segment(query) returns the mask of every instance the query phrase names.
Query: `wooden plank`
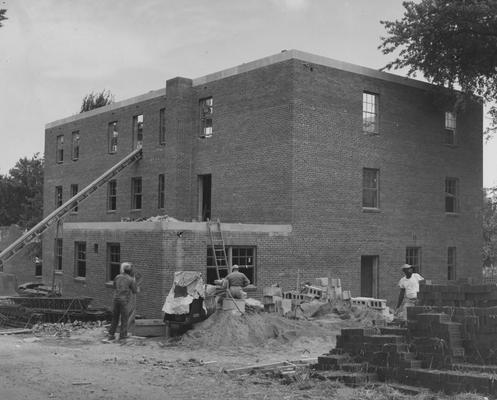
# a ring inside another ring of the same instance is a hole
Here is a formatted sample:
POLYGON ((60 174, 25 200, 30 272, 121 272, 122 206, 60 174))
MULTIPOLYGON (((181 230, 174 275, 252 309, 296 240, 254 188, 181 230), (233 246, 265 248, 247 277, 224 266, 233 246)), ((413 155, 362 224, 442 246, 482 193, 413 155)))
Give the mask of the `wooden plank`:
POLYGON ((30 333, 33 331, 30 329, 17 329, 13 328, 15 329, 8 329, 0 330, 0 335, 21 334, 26 333, 30 333))
POLYGON ((273 363, 263 364, 259 364, 227 370, 225 372, 229 373, 232 372, 248 372, 255 369, 269 369, 283 367, 292 367, 305 365, 315 363, 317 362, 317 358, 306 358, 301 360, 289 361, 285 361, 273 363))

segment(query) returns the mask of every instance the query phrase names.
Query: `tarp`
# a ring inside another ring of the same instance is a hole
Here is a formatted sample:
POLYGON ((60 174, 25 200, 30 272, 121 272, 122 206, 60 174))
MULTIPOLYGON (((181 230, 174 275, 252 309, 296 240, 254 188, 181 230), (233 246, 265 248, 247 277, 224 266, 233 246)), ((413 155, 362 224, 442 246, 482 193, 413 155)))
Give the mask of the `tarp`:
MULTIPOLYGON (((205 298, 205 285, 200 272, 188 271, 178 271, 180 272, 175 272, 173 285, 166 299, 162 310, 167 314, 174 314, 179 315, 184 314, 188 314, 190 310, 190 305, 194 299, 198 299, 200 297, 205 298)), ((207 310, 204 303, 203 308, 207 313, 207 310)))

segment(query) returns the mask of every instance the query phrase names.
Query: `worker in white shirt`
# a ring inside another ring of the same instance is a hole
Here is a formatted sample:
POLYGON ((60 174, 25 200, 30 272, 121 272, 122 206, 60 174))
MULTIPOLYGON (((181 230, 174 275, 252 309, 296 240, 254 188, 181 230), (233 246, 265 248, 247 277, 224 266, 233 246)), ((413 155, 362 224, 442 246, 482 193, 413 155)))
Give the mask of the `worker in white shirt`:
POLYGON ((397 312, 399 312, 402 319, 407 320, 407 311, 406 307, 412 306, 416 305, 417 297, 419 290, 419 282, 425 279, 419 274, 414 272, 413 268, 410 264, 405 264, 400 267, 405 276, 400 279, 399 283, 400 291, 398 299, 397 308, 397 312))

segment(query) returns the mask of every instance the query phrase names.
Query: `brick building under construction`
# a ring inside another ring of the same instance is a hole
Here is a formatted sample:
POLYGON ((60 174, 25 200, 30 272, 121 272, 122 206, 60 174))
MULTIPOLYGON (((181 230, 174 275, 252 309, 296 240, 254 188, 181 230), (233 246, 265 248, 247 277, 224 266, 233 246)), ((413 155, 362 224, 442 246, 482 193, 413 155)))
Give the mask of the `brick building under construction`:
POLYGON ((45 166, 44 211, 46 216, 133 152, 133 159, 120 173, 102 181, 98 189, 43 235, 43 276, 49 282, 55 276, 65 294, 92 296, 100 305, 111 305, 111 282, 121 261, 132 261, 145 278, 137 301, 138 313, 151 318, 161 315, 161 306, 171 286, 174 270, 202 271, 210 282, 215 279, 216 264, 207 220, 220 221, 228 262, 240 265, 257 288, 251 296, 260 296, 263 286, 278 283, 285 289, 294 289, 297 283, 323 276, 339 277, 352 295, 394 299, 398 294, 399 265, 407 261, 428 279, 443 281, 480 275, 481 267, 482 141, 482 105, 471 101, 455 113, 451 93, 436 86, 298 51, 292 50, 192 80, 180 77, 167 80, 165 88, 47 124, 45 135, 45 166))

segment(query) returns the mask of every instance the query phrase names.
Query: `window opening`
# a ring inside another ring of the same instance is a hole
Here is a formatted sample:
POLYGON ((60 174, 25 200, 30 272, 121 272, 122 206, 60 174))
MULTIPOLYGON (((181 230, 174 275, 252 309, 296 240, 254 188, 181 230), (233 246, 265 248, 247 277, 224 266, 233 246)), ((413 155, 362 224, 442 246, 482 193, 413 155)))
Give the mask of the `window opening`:
POLYGON ((201 99, 199 103, 200 121, 200 128, 201 126, 200 137, 203 138, 208 138, 212 137, 213 131, 213 118, 212 120, 213 112, 213 97, 208 97, 210 98, 201 99))
POLYGON ((108 243, 107 248, 108 275, 108 280, 111 281, 120 273, 120 243, 108 243))
POLYGON ((456 278, 456 247, 448 247, 447 256, 447 279, 450 280, 455 280, 456 278))
POLYGON ((80 143, 80 138, 79 131, 76 131, 72 133, 72 160, 75 161, 79 159, 80 143))
POLYGON ((86 242, 75 242, 75 273, 76 277, 86 277, 86 242))
POLYGON ((362 206, 365 208, 379 208, 379 170, 377 169, 363 168, 363 193, 362 206))
POLYGON ((64 157, 64 136, 62 135, 56 137, 56 162, 59 163, 63 163, 64 157))
POLYGON ((56 186, 55 189, 55 206, 56 208, 60 207, 63 203, 63 191, 62 186, 56 186))
POLYGON ((378 133, 379 129, 379 95, 373 93, 363 92, 363 131, 371 133, 378 133))
POLYGON ((108 126, 108 144, 109 146, 108 151, 111 155, 112 154, 117 152, 118 144, 118 135, 119 137, 118 129, 118 125, 117 121, 113 121, 115 122, 110 122, 108 126))
POLYGON ((107 210, 112 211, 116 210, 117 208, 117 182, 116 180, 112 180, 108 182, 107 189, 107 210))
POLYGON ((159 174, 158 179, 158 208, 161 209, 165 208, 165 175, 163 174, 159 174))
MULTIPOLYGON (((255 284, 256 272, 255 247, 245 246, 226 246, 225 249, 229 265, 239 265, 239 271, 245 274, 253 285, 255 284)), ((207 257, 206 261, 207 267, 207 283, 212 284, 217 279, 214 248, 211 246, 207 246, 207 257)), ((218 263, 220 278, 224 278, 229 272, 224 260, 218 258, 218 263)), ((223 248, 220 246, 216 246, 215 248, 219 251, 223 248)))
POLYGON ((42 259, 41 259, 37 256, 35 256, 33 261, 35 265, 35 275, 36 277, 40 277, 43 275, 42 272, 42 259))
POLYGON ((165 115, 165 108, 161 108, 159 112, 159 144, 161 145, 165 145, 166 141, 166 134, 165 115))
POLYGON ((362 297, 378 297, 378 287, 379 285, 378 272, 379 256, 361 256, 361 275, 360 288, 362 297))
POLYGON ((140 115, 134 116, 133 119, 133 138, 135 142, 136 143, 135 148, 141 148, 143 144, 143 116, 141 113, 140 115))
POLYGON ((131 208, 134 209, 141 209, 142 207, 142 178, 140 177, 134 177, 136 178, 132 178, 132 203, 131 208))
POLYGON ((59 238, 55 238, 55 266, 56 270, 62 270, 62 265, 63 257, 62 259, 63 251, 63 239, 59 238))
MULTIPOLYGON (((71 192, 71 197, 75 196, 78 192, 78 185, 76 184, 71 184, 70 188, 71 192)), ((73 213, 77 213, 78 211, 78 207, 77 202, 73 202, 72 204, 72 208, 71 212, 73 213)))
POLYGON ((407 247, 406 250, 406 264, 407 264, 411 265, 416 273, 421 273, 421 248, 419 247, 407 247))
POLYGON ((458 178, 446 178, 445 183, 445 212, 450 213, 454 213, 458 212, 458 178))
POLYGON ((447 144, 451 145, 455 144, 456 120, 456 114, 452 112, 445 112, 445 131, 444 140, 445 144, 447 144))

